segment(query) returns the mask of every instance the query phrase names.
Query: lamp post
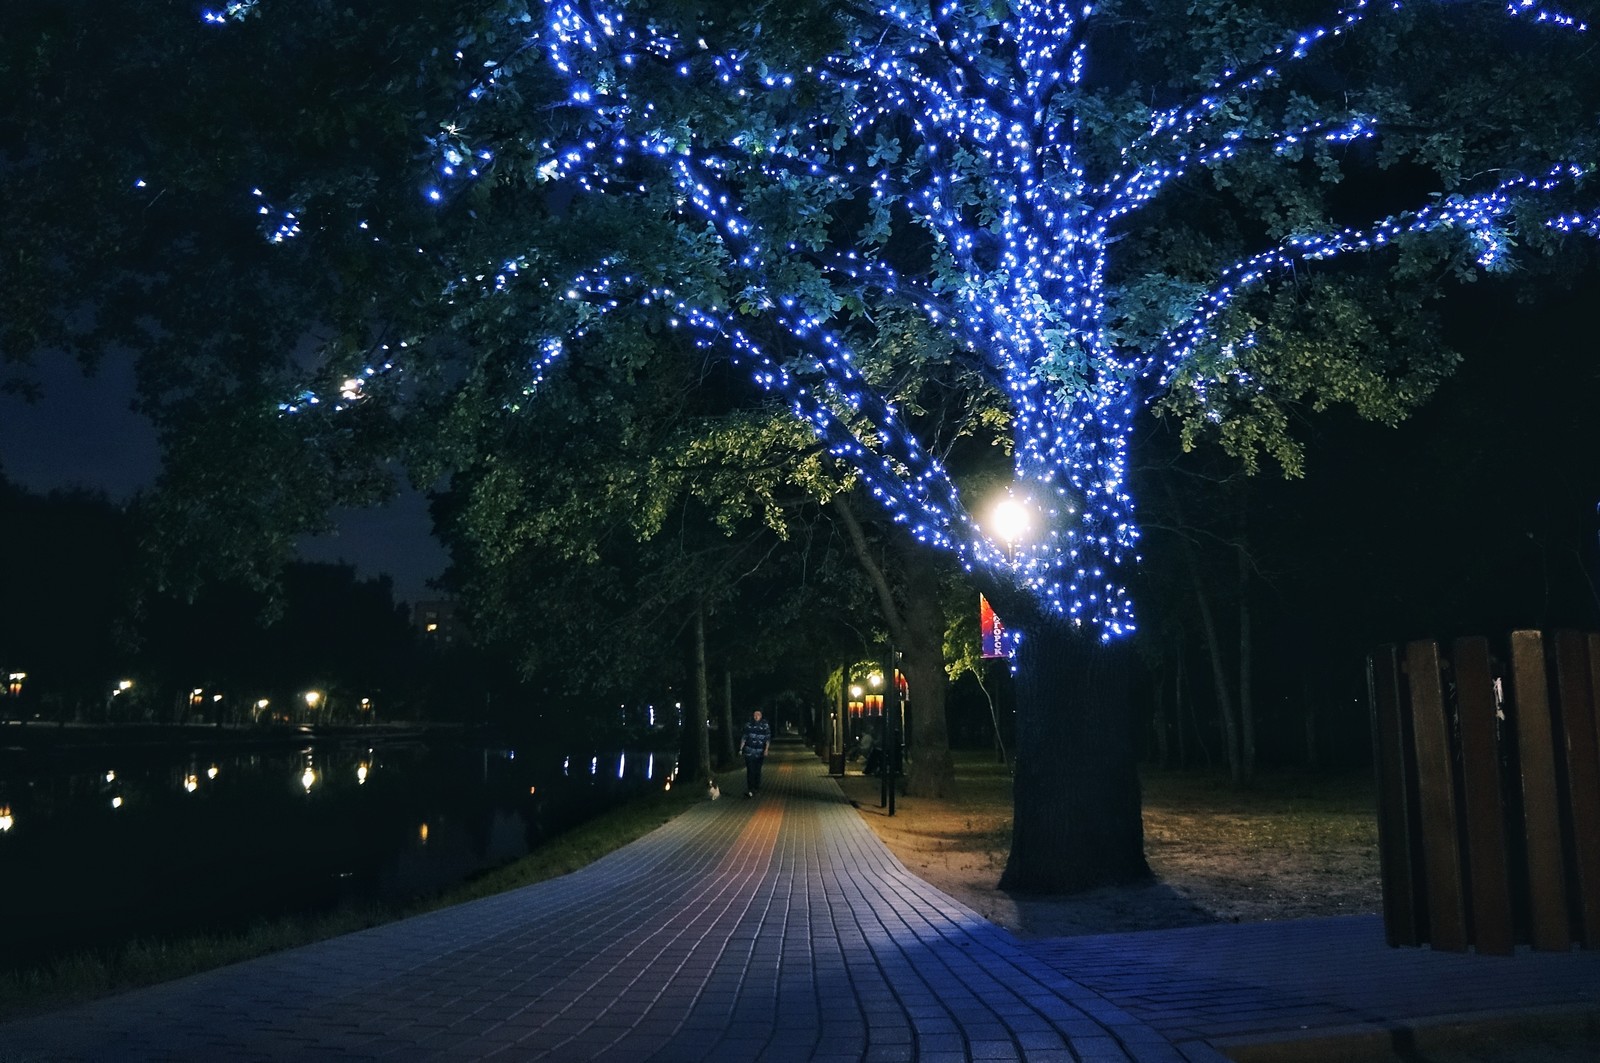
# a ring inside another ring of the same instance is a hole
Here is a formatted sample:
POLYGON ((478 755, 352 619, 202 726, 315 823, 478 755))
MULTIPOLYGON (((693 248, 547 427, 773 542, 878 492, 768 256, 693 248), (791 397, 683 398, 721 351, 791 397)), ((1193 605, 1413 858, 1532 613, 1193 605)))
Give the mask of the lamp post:
MULTIPOLYGON (((324 695, 321 691, 315 690, 305 692, 302 696, 305 704, 309 713, 314 713, 317 708, 324 703, 324 695)), ((308 722, 314 720, 314 717, 308 717, 308 722)))
POLYGON ((876 696, 879 710, 882 714, 883 746, 883 763, 880 807, 886 807, 888 816, 896 815, 897 776, 902 773, 902 761, 904 745, 902 703, 897 681, 899 655, 891 644, 886 651, 885 672, 889 678, 885 684, 884 674, 876 674, 871 677, 874 686, 884 686, 885 693, 876 696))
POLYGON ((0 722, 14 712, 19 724, 26 724, 26 716, 20 704, 23 682, 27 677, 27 672, 13 671, 7 674, 7 681, 5 689, 9 711, 0 714, 0 722))
POLYGON ((110 723, 111 709, 113 704, 117 698, 133 688, 134 682, 130 679, 124 679, 119 681, 110 692, 106 702, 106 710, 107 722, 110 723))
POLYGON ((845 758, 846 744, 845 731, 847 724, 847 694, 843 680, 847 677, 847 669, 841 671, 841 683, 831 712, 828 757, 828 769, 831 776, 843 777, 845 773, 845 758))

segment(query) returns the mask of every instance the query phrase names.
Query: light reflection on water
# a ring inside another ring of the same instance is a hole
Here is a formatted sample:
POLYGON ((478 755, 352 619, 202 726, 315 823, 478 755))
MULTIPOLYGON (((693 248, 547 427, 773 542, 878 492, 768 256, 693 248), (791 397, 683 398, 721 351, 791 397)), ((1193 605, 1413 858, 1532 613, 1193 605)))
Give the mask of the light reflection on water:
POLYGON ((528 749, 365 743, 248 750, 78 752, 68 761, 0 749, 0 914, 0 965, 136 936, 238 926, 255 918, 326 909, 346 900, 396 901, 427 895, 525 854, 546 838, 657 782, 655 756, 591 755, 588 774, 571 773, 569 757, 528 749))

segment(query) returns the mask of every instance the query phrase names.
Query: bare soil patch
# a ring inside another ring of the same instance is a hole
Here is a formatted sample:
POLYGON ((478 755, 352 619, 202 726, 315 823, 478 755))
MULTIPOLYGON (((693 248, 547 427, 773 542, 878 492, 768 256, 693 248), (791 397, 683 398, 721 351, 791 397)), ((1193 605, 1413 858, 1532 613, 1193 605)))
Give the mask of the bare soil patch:
POLYGON ((1369 779, 1339 776, 1278 774, 1263 776, 1248 790, 1234 790, 1225 778, 1193 773, 1147 772, 1144 778, 1144 819, 1147 855, 1156 879, 1148 884, 1054 896, 1009 893, 996 888, 1008 855, 1012 812, 1010 769, 984 755, 958 754, 958 794, 949 800, 898 796, 893 818, 881 805, 881 780, 851 771, 840 783, 865 820, 907 868, 995 923, 1023 937, 1071 936, 1205 924, 1377 913, 1381 904, 1374 788, 1369 779))

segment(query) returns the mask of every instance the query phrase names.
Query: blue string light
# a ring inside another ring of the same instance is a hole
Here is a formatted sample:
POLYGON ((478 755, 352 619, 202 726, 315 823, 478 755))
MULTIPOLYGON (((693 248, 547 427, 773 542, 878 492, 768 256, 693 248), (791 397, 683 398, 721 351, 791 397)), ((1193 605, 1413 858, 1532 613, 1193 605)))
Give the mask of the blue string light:
MULTIPOLYGON (((511 33, 565 83, 558 103, 582 134, 530 145, 536 177, 598 195, 631 195, 664 188, 675 194, 680 219, 702 225, 727 261, 727 291, 694 297, 643 275, 615 254, 564 282, 538 280, 589 313, 568 335, 536 341, 525 398, 602 318, 626 306, 647 307, 701 346, 745 365, 757 385, 782 397, 910 533, 1027 589, 1044 608, 1109 640, 1136 630, 1125 584, 1141 540, 1127 483, 1128 445, 1135 408, 1180 377, 1190 381, 1200 352, 1217 354, 1218 371, 1191 384, 1203 406, 1213 379, 1246 380, 1235 358, 1254 338, 1222 336, 1223 317, 1239 297, 1303 263, 1386 248, 1408 235, 1449 229, 1463 234, 1482 268, 1500 266, 1519 204, 1579 187, 1588 171, 1563 163, 1534 176, 1504 175, 1489 189, 1337 232, 1298 235, 1229 266, 1158 342, 1134 351, 1118 344, 1106 278, 1110 249, 1137 213, 1182 175, 1251 154, 1297 155, 1311 145, 1351 143, 1380 135, 1373 116, 1347 113, 1262 134, 1234 114, 1238 99, 1281 83, 1293 65, 1400 5, 1356 0, 1336 9, 1326 24, 1287 34, 1252 61, 1220 70, 1191 102, 1150 112, 1146 128, 1123 144, 1112 165, 1088 165, 1070 95, 1084 87, 1093 4, 1015 0, 997 22, 991 5, 896 0, 877 7, 868 32, 818 64, 785 71, 599 0, 542 0, 543 20, 513 5, 511 33), (1002 547, 977 524, 945 469, 856 365, 847 335, 844 296, 910 305, 987 373, 1011 406, 1016 497, 1026 498, 1043 519, 1032 541, 1002 547), (792 217, 775 222, 768 189, 795 189, 825 204, 853 201, 883 224, 854 248, 827 247, 792 217), (752 113, 748 126, 731 135, 709 118, 702 128, 635 94, 662 74, 752 113), (910 277, 883 257, 887 203, 909 212, 936 249, 934 267, 910 277)), ((471 142, 466 114, 512 85, 514 68, 491 59, 466 91, 468 112, 429 143, 436 171, 422 196, 443 205, 494 168, 496 149, 471 142)), ((455 287, 492 295, 535 273, 516 259, 455 287)), ((1581 33, 1587 24, 1530 0, 1511 0, 1508 16, 1581 33)), ((1600 235, 1600 211, 1565 212, 1544 223, 1553 231, 1600 235)), ((299 234, 297 216, 262 204, 274 241, 299 234)), ((207 22, 242 18, 254 5, 239 2, 207 22)), ((284 410, 303 410, 319 400, 308 392, 284 410)), ((366 394, 360 385, 341 397, 348 404, 366 394)))

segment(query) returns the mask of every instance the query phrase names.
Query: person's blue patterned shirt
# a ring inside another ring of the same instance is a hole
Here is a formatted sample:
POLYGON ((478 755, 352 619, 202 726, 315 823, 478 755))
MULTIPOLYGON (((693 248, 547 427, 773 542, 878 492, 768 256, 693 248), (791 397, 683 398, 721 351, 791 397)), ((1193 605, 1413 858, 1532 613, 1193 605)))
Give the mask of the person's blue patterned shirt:
POLYGON ((742 755, 748 757, 757 757, 764 756, 771 739, 771 727, 765 720, 751 720, 745 724, 741 746, 742 755))

